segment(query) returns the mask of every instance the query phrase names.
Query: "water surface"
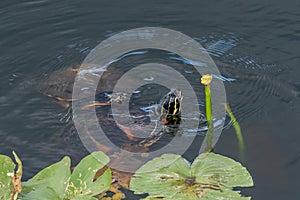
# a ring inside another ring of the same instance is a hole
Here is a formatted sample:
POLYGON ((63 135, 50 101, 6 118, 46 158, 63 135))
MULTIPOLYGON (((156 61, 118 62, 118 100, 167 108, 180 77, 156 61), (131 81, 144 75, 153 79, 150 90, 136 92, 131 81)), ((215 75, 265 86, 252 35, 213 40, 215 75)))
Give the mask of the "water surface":
MULTIPOLYGON (((211 1, 206 3, 197 1, 182 2, 166 1, 149 1, 141 3, 140 1, 65 1, 20 1, 13 0, 0 2, 0 75, 0 109, 2 114, 0 118, 0 153, 11 155, 12 150, 16 150, 24 162, 24 179, 28 178, 44 167, 61 159, 63 155, 70 155, 76 163, 82 155, 88 152, 79 145, 70 144, 64 134, 70 127, 70 122, 61 119, 67 112, 53 100, 38 92, 39 85, 54 71, 81 63, 90 50, 103 40, 114 34, 133 28, 148 26, 168 28, 183 32, 201 43, 208 51, 218 66, 225 84, 228 100, 243 130, 246 142, 246 165, 254 178, 256 187, 244 190, 245 194, 251 195, 256 199, 299 199, 300 138, 298 122, 300 114, 299 47, 300 28, 299 1, 253 1, 249 2, 227 1, 211 1)), ((233 129, 229 127, 225 129, 216 147, 216 151, 237 159, 237 143, 233 129)))

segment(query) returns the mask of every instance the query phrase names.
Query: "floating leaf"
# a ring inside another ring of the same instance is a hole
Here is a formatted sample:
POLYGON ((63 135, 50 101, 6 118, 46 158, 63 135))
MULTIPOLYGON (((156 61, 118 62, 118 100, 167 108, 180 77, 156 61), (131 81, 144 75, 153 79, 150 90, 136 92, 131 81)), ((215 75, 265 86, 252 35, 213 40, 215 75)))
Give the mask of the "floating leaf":
POLYGON ((229 189, 224 189, 224 191, 213 190, 209 189, 205 189, 203 194, 203 198, 201 199, 208 200, 227 200, 225 199, 232 200, 249 200, 252 198, 250 197, 241 197, 240 193, 236 191, 233 191, 229 189))
POLYGON ((7 156, 3 155, 0 155, 0 199, 8 199, 15 200, 17 199, 19 194, 22 190, 21 177, 22 179, 22 163, 17 155, 13 150, 13 154, 16 161, 18 165, 18 169, 17 167, 16 172, 15 174, 15 168, 16 166, 12 159, 7 156))
POLYGON ((253 181, 248 171, 239 163, 227 157, 220 155, 212 153, 205 153, 199 155, 194 161, 191 167, 192 173, 196 178, 196 182, 205 184, 220 185, 224 186, 228 188, 237 187, 248 187, 253 186, 253 181))
POLYGON ((103 174, 96 180, 94 180, 95 174, 98 170, 102 169, 109 162, 109 158, 102 152, 93 152, 93 153, 82 159, 71 175, 70 166, 71 161, 69 157, 65 157, 60 161, 44 169, 31 179, 24 183, 24 189, 22 193, 23 197, 22 200, 37 200, 42 198, 46 200, 60 200, 64 199, 73 200, 97 200, 92 196, 94 196, 108 189, 111 183, 111 172, 109 168, 105 170, 103 174))
POLYGON ((131 180, 130 185, 130 189, 134 191, 138 194, 150 193, 153 197, 163 194, 166 196, 172 196, 178 192, 178 188, 172 187, 179 182, 184 182, 185 177, 189 176, 190 171, 190 167, 188 163, 179 155, 171 154, 164 154, 163 156, 154 159, 150 161, 137 170, 134 176, 131 180), (175 169, 177 165, 179 169, 175 169))
POLYGON ((109 158, 102 152, 95 152, 82 159, 81 161, 75 168, 71 176, 68 188, 67 189, 67 198, 70 198, 78 196, 88 196, 86 195, 92 196, 96 195, 108 189, 111 183, 111 172, 109 168, 95 181, 93 181, 96 172, 100 169, 104 167, 109 162, 109 158))
POLYGON ((54 189, 50 187, 39 187, 33 190, 29 193, 25 195, 22 199, 23 200, 41 200, 39 199, 48 200, 62 200, 62 199, 54 189))
POLYGON ((70 169, 71 163, 70 158, 66 156, 60 161, 48 167, 47 167, 41 171, 32 178, 27 181, 28 182, 23 183, 23 187, 24 187, 22 194, 25 194, 30 192, 35 191, 35 193, 42 193, 40 192, 45 191, 51 195, 54 191, 58 197, 62 199, 64 197, 66 188, 68 184, 68 179, 71 175, 71 173, 70 169))
POLYGON ((141 194, 148 193, 149 195, 146 199, 162 199, 166 200, 177 199, 192 200, 196 199, 233 200, 240 200, 251 199, 249 198, 241 197, 240 193, 236 191, 232 191, 232 187, 241 186, 252 186, 253 182, 251 177, 247 170, 239 163, 229 158, 213 153, 205 153, 198 156, 192 165, 179 155, 171 154, 166 154, 147 163, 139 169, 136 172, 130 183, 130 189, 134 191, 137 194, 141 194))
POLYGON ((14 187, 11 181, 11 176, 15 175, 14 174, 15 164, 9 157, 4 155, 0 155, 0 199, 11 199, 11 195, 12 195, 14 191, 14 187))

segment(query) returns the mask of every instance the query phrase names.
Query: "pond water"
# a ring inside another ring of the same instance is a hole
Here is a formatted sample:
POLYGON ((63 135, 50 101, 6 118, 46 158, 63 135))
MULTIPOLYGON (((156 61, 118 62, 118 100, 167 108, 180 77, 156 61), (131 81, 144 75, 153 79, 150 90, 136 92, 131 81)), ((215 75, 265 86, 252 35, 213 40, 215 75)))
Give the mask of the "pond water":
MULTIPOLYGON (((41 169, 61 159, 63 155, 70 155, 75 163, 87 152, 78 140, 70 142, 65 133, 70 127, 70 122, 63 117, 67 111, 53 100, 40 93, 38 89, 52 72, 81 63, 90 51, 102 41, 115 34, 129 29, 148 26, 155 27, 163 27, 179 31, 195 39, 208 51, 220 70, 226 90, 227 99, 242 128, 246 145, 246 159, 244 163, 254 177, 255 187, 243 190, 243 194, 252 195, 256 200, 269 199, 299 199, 300 157, 300 137, 298 123, 300 119, 300 67, 300 48, 300 2, 295 0, 281 1, 262 1, 240 2, 234 0, 201 2, 195 0, 187 2, 162 1, 101 1, 97 0, 83 1, 59 1, 55 0, 23 1, 0 1, 0 61, 1 65, 0 72, 0 150, 1 154, 11 155, 11 151, 15 150, 23 160, 24 168, 24 180, 28 179, 41 169)), ((215 148, 216 152, 238 159, 238 152, 236 136, 232 127, 228 127, 223 130, 222 135, 215 148)))

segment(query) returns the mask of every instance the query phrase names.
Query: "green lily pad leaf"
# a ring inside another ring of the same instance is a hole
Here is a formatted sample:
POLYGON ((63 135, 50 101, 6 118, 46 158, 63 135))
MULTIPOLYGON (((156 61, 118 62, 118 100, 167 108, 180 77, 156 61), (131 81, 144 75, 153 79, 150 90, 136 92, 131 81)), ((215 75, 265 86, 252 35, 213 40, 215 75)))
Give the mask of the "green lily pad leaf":
POLYGON ((0 155, 0 199, 10 199, 12 194, 14 191, 14 187, 11 181, 11 177, 12 176, 9 176, 14 174, 15 164, 9 157, 4 155, 0 155))
POLYGON ((46 200, 63 200, 61 199, 76 200, 82 199, 85 200, 97 200, 93 196, 97 195, 106 190, 110 187, 112 178, 111 177, 111 172, 109 168, 105 170, 103 174, 96 180, 94 180, 95 174, 98 170, 102 169, 109 162, 109 158, 102 152, 95 152, 81 160, 81 161, 74 170, 72 174, 70 169, 71 163, 70 158, 66 156, 60 161, 44 169, 32 178, 23 184, 22 199, 28 200, 35 199, 41 199, 41 197, 46 200))
POLYGON ((41 187, 37 189, 36 189, 22 197, 21 199, 24 200, 40 200, 42 198, 44 200, 62 200, 62 199, 53 188, 49 187, 41 187))
POLYGON ((99 200, 97 198, 93 197, 82 196, 80 197, 75 197, 70 200, 99 200))
POLYGON ((238 163, 231 159, 223 156, 212 153, 206 153, 198 156, 192 165, 179 155, 171 154, 166 154, 147 163, 137 170, 130 183, 130 189, 134 191, 135 194, 142 194, 147 193, 150 195, 144 199, 151 200, 160 199, 169 200, 173 199, 192 200, 198 199, 217 200, 240 200, 251 199, 249 198, 241 197, 241 194, 237 191, 233 191, 231 187, 240 186, 252 186, 253 182, 251 177, 247 170, 238 163))
POLYGON ((251 197, 241 197, 241 194, 237 191, 233 191, 229 189, 225 189, 222 191, 209 189, 205 189, 203 192, 203 197, 200 199, 209 200, 243 200, 251 200, 251 197))
POLYGON ((99 151, 100 152, 94 152, 82 159, 80 163, 76 166, 70 178, 69 184, 67 188, 66 195, 65 197, 71 199, 76 198, 74 197, 94 196, 106 190, 110 187, 112 179, 111 176, 111 172, 109 168, 96 180, 94 181, 95 174, 98 170, 102 168, 109 163, 109 159, 104 153, 99 151))
POLYGON ((137 170, 134 176, 131 180, 130 185, 130 189, 136 192, 136 194, 140 194, 149 193, 153 197, 157 196, 160 197, 162 193, 165 196, 172 196, 179 191, 174 187, 179 183, 183 183, 185 178, 189 176, 190 172, 190 167, 187 161, 179 155, 171 154, 164 154, 163 156, 154 159, 150 161, 137 170), (168 188, 168 190, 165 189, 168 188))
MULTIPOLYGON (((23 200, 40 200, 42 198, 44 200, 64 200, 60 197, 59 197, 57 193, 52 188, 48 187, 44 188, 41 188, 37 190, 35 190, 26 195, 21 198, 23 200)), ((91 197, 85 197, 86 196, 82 197, 72 198, 72 200, 97 200, 97 198, 91 197)))
POLYGON ((213 153, 203 153, 198 156, 194 161, 191 167, 192 173, 196 178, 196 182, 199 183, 217 185, 221 185, 229 188, 236 187, 248 187, 253 186, 253 181, 251 176, 245 167, 244 167, 239 163, 227 157, 213 153))
POLYGON ((47 167, 34 176, 34 177, 23 183, 23 190, 22 194, 25 194, 34 191, 39 194, 44 191, 52 195, 54 191, 58 197, 63 198, 65 194, 66 187, 68 186, 68 179, 71 175, 71 173, 70 169, 71 163, 70 158, 66 156, 60 161, 48 167, 47 167))
POLYGON ((180 159, 182 160, 182 158, 180 155, 174 154, 165 154, 160 157, 156 158, 155 158, 147 163, 147 164, 142 166, 136 173, 146 173, 150 172, 151 173, 154 171, 156 171, 167 168, 168 167, 177 160, 180 159))
MULTIPOLYGON (((200 197, 190 196, 186 194, 181 194, 179 193, 174 195, 174 196, 163 198, 163 200, 175 200, 173 199, 180 200, 251 200, 251 197, 241 197, 240 193, 231 190, 221 191, 223 192, 220 191, 208 189, 204 189, 201 195, 204 195, 200 197)), ((146 198, 141 199, 143 200, 162 200, 162 198, 158 198, 149 196, 146 198)))

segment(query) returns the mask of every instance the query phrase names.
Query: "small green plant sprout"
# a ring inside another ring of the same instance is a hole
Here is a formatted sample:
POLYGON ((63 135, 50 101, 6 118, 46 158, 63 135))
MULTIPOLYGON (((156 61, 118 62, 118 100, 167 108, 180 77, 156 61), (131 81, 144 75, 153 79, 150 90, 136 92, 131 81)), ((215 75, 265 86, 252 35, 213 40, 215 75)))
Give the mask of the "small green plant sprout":
POLYGON ((241 130, 240 126, 233 114, 228 104, 226 102, 225 107, 225 109, 228 114, 230 118, 232 123, 235 130, 238 141, 239 151, 239 158, 241 161, 245 161, 245 152, 243 136, 241 130))
POLYGON ((239 191, 233 191, 234 187, 248 187, 253 186, 253 181, 251 176, 247 170, 239 163, 229 158, 213 153, 202 153, 191 164, 179 155, 171 154, 166 154, 150 161, 137 170, 130 183, 130 189, 134 191, 135 194, 144 194, 148 192, 149 196, 143 199, 159 199, 170 200, 177 199, 194 200, 199 199, 214 200, 218 199, 227 200, 242 200, 251 199, 251 197, 242 197, 239 191))
POLYGON ((21 194, 22 200, 74 200, 98 200, 93 196, 95 196, 109 189, 112 179, 111 174, 111 170, 108 168, 104 171, 102 175, 95 180, 95 175, 97 171, 104 168, 109 163, 109 159, 103 152, 97 151, 99 152, 94 152, 82 159, 80 162, 74 169, 72 174, 70 169, 71 165, 70 158, 66 156, 60 161, 44 169, 32 178, 23 184, 23 191, 21 194))
POLYGON ((12 159, 7 156, 3 155, 0 155, 0 199, 7 200, 15 200, 17 199, 19 194, 22 190, 21 180, 22 174, 22 163, 17 155, 13 150, 13 154, 18 166, 15 173, 16 164, 12 161, 12 159))

